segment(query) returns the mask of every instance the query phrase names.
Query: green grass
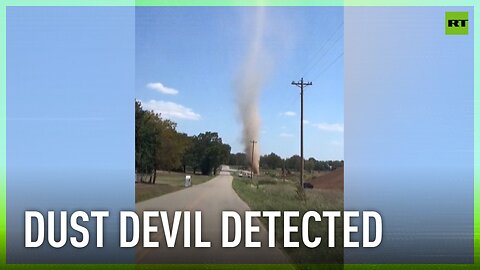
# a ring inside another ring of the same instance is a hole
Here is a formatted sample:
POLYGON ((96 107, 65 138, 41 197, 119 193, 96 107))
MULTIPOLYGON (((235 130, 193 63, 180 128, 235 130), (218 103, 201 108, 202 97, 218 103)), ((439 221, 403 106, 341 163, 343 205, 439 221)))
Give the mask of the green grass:
MULTIPOLYGON (((284 179, 296 182, 299 179, 300 175, 299 171, 290 171, 288 175, 283 176, 282 173, 281 169, 261 169, 261 171, 262 175, 260 177, 264 176, 263 175, 278 179, 284 179)), ((330 173, 330 171, 305 171, 304 174, 304 179, 305 181, 309 181, 313 178, 326 174, 330 173)))
MULTIPOLYGON (((306 202, 299 200, 296 194, 296 187, 294 181, 277 179, 264 175, 252 179, 235 177, 232 184, 234 189, 241 198, 249 205, 252 210, 269 211, 267 210, 288 211, 300 211, 300 217, 306 212, 312 210, 320 212, 326 210, 332 210, 343 211, 343 192, 335 191, 305 190, 307 198, 306 202)), ((319 222, 311 221, 310 228, 310 237, 318 236, 322 236, 322 241, 319 247, 312 249, 305 247, 302 243, 301 234, 297 233, 292 233, 292 240, 300 242, 300 248, 284 248, 285 252, 290 256, 293 262, 298 264, 311 263, 319 263, 326 264, 343 263, 343 223, 337 218, 335 231, 336 237, 336 248, 328 248, 328 229, 326 220, 319 222)), ((279 218, 276 222, 276 239, 281 245, 283 242, 283 219, 279 218)), ((301 226, 301 219, 292 219, 292 225, 301 226)), ((268 226, 266 219, 260 219, 265 226, 268 226)))
MULTIPOLYGON (((135 183, 135 201, 138 202, 146 200, 163 195, 169 193, 177 191, 185 188, 184 185, 185 173, 169 172, 157 172, 156 180, 155 184, 141 183, 135 183)), ((195 185, 203 183, 211 179, 216 176, 200 175, 194 175, 190 173, 186 174, 191 175, 192 179, 192 185, 195 185)))

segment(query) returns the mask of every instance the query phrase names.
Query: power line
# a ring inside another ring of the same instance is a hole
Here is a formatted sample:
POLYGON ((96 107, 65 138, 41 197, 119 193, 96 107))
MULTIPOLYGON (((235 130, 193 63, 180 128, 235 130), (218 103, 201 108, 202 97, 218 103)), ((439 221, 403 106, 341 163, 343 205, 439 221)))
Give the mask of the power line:
MULTIPOLYGON (((322 51, 336 35, 342 27, 344 22, 340 22, 338 25, 326 41, 322 43, 322 46, 316 51, 315 55, 311 59, 315 60, 314 61, 308 62, 304 67, 302 73, 307 74, 312 70, 312 68, 316 66, 323 58, 334 46, 341 38, 343 35, 343 33, 339 36, 327 47, 326 51, 322 51)), ((280 112, 282 112, 291 108, 293 104, 297 102, 299 97, 299 95, 297 98, 293 99, 287 99, 292 101, 289 103, 285 102, 285 103, 281 102, 286 106, 280 106, 280 112)), ((270 120, 274 117, 271 115, 265 119, 265 122, 270 122, 266 120, 270 120)))
MULTIPOLYGON (((343 22, 341 22, 336 29, 332 33, 329 37, 322 45, 314 55, 309 59, 316 59, 317 56, 321 53, 323 49, 329 42, 337 33, 339 29, 341 29, 343 22)), ((308 62, 306 66, 304 66, 302 73, 306 71, 307 69, 307 67, 311 66, 312 62, 308 62)))
POLYGON ((343 36, 344 35, 340 35, 331 44, 324 52, 310 67, 305 73, 304 75, 306 75, 310 73, 317 64, 321 62, 324 58, 335 46, 334 46, 343 36))
POLYGON ((323 72, 324 73, 336 62, 344 55, 344 52, 342 52, 330 62, 329 63, 327 66, 325 66, 315 78, 315 80, 316 80, 321 77, 322 74, 323 76, 323 72))
MULTIPOLYGON (((305 65, 301 72, 301 74, 305 75, 306 74, 305 72, 310 69, 314 66, 316 65, 315 60, 321 53, 322 51, 328 43, 329 43, 342 27, 343 26, 343 22, 341 22, 336 29, 332 33, 329 37, 322 45, 314 55, 309 59, 313 59, 313 62, 308 62, 307 65, 305 65)), ((322 56, 323 57, 324 53, 322 56)))

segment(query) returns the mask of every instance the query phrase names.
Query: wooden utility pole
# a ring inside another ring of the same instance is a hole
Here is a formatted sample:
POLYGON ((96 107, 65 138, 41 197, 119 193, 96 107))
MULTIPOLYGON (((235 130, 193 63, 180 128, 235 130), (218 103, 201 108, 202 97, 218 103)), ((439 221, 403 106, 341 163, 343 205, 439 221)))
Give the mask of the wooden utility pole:
POLYGON ((304 186, 304 164, 303 143, 303 97, 304 87, 312 85, 312 82, 304 82, 303 78, 301 78, 301 80, 297 82, 294 81, 290 84, 298 86, 300 88, 301 102, 301 109, 300 130, 300 145, 301 159, 300 178, 300 185, 303 190, 304 186))
POLYGON ((249 141, 252 143, 252 147, 251 160, 251 179, 253 179, 253 172, 254 156, 254 147, 256 142, 257 144, 257 141, 253 140, 249 141))

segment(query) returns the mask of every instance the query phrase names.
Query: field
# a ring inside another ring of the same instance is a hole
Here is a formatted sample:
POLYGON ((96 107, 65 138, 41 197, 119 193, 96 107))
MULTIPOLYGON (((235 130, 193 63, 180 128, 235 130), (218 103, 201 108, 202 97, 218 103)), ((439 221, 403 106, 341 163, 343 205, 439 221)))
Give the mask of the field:
MULTIPOLYGON (((158 171, 155 184, 139 183, 135 183, 135 201, 138 202, 142 201, 169 193, 186 188, 184 186, 185 173, 158 171)), ((190 173, 187 175, 191 175, 192 179, 192 185, 195 185, 203 183, 213 178, 215 176, 201 175, 195 175, 190 173)))
MULTIPOLYGON (((306 201, 301 200, 297 197, 296 190, 296 179, 280 179, 267 175, 256 176, 253 180, 247 178, 235 176, 232 184, 234 189, 241 198, 249 205, 252 210, 275 210, 280 211, 295 210, 300 211, 300 217, 306 212, 312 210, 318 211, 331 210, 343 211, 343 191, 339 190, 329 190, 309 189, 305 190, 307 199, 306 201)), ((318 223, 312 221, 310 225, 310 231, 311 237, 318 236, 322 236, 322 241, 319 247, 312 249, 306 247, 302 245, 301 234, 295 233, 292 234, 292 240, 300 241, 300 248, 283 248, 295 263, 318 263, 339 264, 343 263, 343 224, 338 220, 335 230, 336 238, 336 248, 328 248, 328 235, 327 222, 323 221, 318 223)), ((277 219, 276 226, 276 238, 279 243, 283 243, 283 219, 277 219)), ((301 225, 301 219, 293 219, 292 225, 301 225)), ((266 219, 260 219, 265 226, 268 226, 266 219)))
POLYGON ((345 168, 341 167, 327 174, 313 177, 308 181, 314 186, 315 189, 330 190, 336 190, 343 191, 344 189, 344 169, 345 168))

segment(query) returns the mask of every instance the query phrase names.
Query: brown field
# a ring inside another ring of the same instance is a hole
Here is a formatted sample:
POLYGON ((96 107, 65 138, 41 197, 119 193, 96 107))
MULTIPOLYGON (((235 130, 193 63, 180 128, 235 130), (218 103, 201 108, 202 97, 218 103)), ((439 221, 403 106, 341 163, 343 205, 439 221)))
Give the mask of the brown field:
POLYGON ((343 191, 344 189, 344 169, 345 168, 341 167, 329 173, 316 177, 312 178, 309 182, 313 185, 315 189, 334 190, 339 190, 343 191))

